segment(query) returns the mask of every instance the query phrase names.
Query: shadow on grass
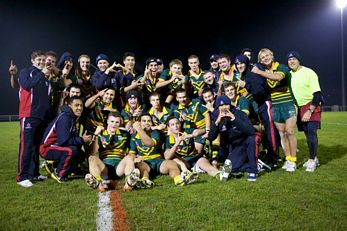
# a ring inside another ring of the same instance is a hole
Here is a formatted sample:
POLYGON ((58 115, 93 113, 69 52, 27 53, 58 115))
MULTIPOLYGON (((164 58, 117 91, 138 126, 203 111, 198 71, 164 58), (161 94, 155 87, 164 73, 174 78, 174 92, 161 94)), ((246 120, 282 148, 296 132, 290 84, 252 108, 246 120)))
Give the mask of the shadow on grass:
MULTIPOLYGON (((339 159, 347 154, 347 147, 343 145, 340 145, 328 146, 324 144, 320 143, 318 145, 317 155, 320 163, 320 165, 324 165, 335 159, 339 159)), ((302 139, 298 140, 298 146, 300 150, 301 151, 297 154, 299 160, 304 163, 309 157, 309 153, 307 144, 305 139, 302 139)))

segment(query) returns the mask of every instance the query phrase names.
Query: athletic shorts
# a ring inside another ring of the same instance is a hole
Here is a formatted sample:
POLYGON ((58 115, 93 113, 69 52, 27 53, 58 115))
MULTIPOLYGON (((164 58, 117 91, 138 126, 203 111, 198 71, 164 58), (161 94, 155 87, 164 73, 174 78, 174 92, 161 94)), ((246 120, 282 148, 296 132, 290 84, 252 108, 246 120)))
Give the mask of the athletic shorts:
POLYGON ((108 172, 108 179, 115 179, 119 178, 117 174, 116 173, 116 169, 119 164, 121 160, 111 159, 104 159, 103 162, 107 168, 108 172))
POLYGON ((151 173, 160 174, 160 167, 162 163, 164 160, 165 159, 156 158, 155 159, 147 160, 143 161, 147 164, 148 164, 151 170, 151 173))
POLYGON ((281 123, 285 123, 286 120, 292 117, 296 117, 297 115, 296 110, 294 104, 290 103, 287 103, 283 104, 273 105, 272 111, 273 115, 273 118, 274 122, 281 123))

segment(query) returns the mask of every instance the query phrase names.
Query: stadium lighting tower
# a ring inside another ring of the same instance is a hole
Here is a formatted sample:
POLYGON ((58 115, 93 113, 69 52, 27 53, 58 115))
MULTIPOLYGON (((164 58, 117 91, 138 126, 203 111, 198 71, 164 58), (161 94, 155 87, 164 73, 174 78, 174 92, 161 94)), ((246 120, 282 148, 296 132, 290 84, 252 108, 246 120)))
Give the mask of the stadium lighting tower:
POLYGON ((346 105, 345 104, 345 90, 344 71, 344 40, 343 21, 343 11, 347 4, 347 0, 336 0, 337 7, 340 8, 340 18, 341 24, 340 22, 341 30, 340 28, 341 32, 341 75, 342 93, 342 110, 344 110, 346 105))

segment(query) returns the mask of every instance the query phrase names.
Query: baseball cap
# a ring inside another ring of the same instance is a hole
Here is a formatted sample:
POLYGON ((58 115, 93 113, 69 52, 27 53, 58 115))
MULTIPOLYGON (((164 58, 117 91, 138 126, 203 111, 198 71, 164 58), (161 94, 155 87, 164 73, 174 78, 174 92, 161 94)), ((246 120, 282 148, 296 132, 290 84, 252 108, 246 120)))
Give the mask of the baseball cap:
POLYGON ((153 57, 151 57, 147 59, 146 61, 146 65, 147 67, 150 63, 154 62, 158 64, 158 59, 153 57))

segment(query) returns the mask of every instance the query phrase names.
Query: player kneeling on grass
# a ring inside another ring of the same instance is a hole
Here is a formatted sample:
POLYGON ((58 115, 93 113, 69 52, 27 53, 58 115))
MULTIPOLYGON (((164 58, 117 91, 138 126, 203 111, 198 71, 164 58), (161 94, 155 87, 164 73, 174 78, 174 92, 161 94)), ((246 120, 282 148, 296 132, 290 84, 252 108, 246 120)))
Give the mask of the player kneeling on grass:
POLYGON ((182 127, 180 122, 178 118, 172 116, 168 118, 168 126, 169 134, 166 139, 166 143, 165 147, 166 149, 164 153, 165 158, 170 160, 171 159, 178 163, 182 170, 186 175, 192 174, 187 168, 193 167, 194 172, 193 176, 195 177, 197 173, 203 172, 207 172, 211 176, 215 176, 220 173, 217 168, 213 167, 207 159, 197 152, 195 148, 194 141, 194 137, 198 137, 205 133, 205 129, 198 129, 194 130, 193 134, 187 134, 186 132, 182 132, 182 127))
POLYGON ((168 175, 173 178, 176 185, 185 185, 191 183, 194 179, 190 175, 180 174, 180 171, 176 162, 172 160, 164 160, 161 156, 161 144, 160 135, 158 131, 151 131, 152 121, 152 117, 148 114, 142 114, 140 117, 140 121, 141 122, 137 121, 132 125, 136 132, 132 136, 130 143, 130 149, 129 154, 136 154, 137 156, 135 160, 136 165, 140 170, 143 178, 141 180, 145 186, 152 181, 148 180, 149 174, 155 175, 160 174, 168 175))
POLYGON ((120 128, 123 123, 123 121, 120 114, 116 112, 110 112, 107 121, 107 128, 100 126, 97 127, 94 134, 96 137, 91 146, 88 159, 90 173, 85 175, 85 180, 88 185, 100 192, 104 192, 106 189, 114 187, 113 179, 119 178, 125 175, 125 185, 123 189, 126 191, 131 191, 139 178, 140 172, 135 166, 134 161, 134 156, 130 155, 125 155, 129 147, 130 136, 128 132, 120 128), (96 156, 98 152, 100 156, 96 156))
POLYGON ((50 124, 46 129, 40 147, 40 154, 45 160, 45 167, 47 171, 53 179, 60 183, 67 181, 67 177, 71 171, 72 167, 77 164, 77 157, 83 143, 89 144, 92 140, 92 136, 85 134, 82 137, 77 134, 76 123, 76 119, 81 116, 83 109, 83 102, 79 96, 73 96, 68 101, 68 105, 62 106, 61 112, 50 124), (54 162, 57 162, 57 168, 52 167, 54 162))
POLYGON ((218 96, 216 102, 216 107, 212 115, 213 121, 211 124, 211 129, 208 135, 209 142, 212 142, 220 134, 221 139, 220 142, 221 147, 222 147, 229 151, 228 156, 221 170, 220 180, 224 181, 228 179, 230 173, 244 172, 248 172, 248 181, 257 181, 257 169, 256 158, 258 149, 259 137, 255 136, 255 131, 253 126, 247 115, 239 110, 234 106, 231 103, 230 99, 226 96, 218 96))

